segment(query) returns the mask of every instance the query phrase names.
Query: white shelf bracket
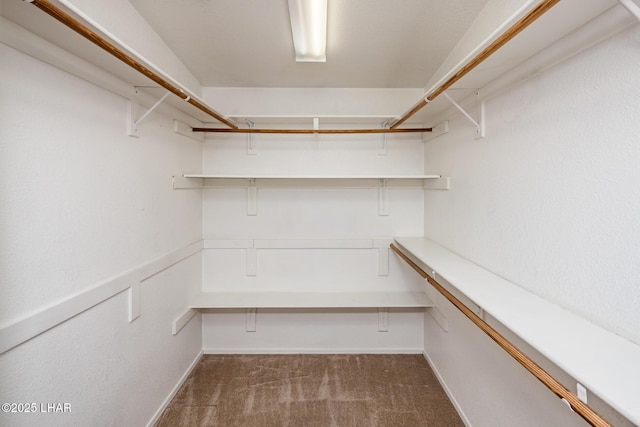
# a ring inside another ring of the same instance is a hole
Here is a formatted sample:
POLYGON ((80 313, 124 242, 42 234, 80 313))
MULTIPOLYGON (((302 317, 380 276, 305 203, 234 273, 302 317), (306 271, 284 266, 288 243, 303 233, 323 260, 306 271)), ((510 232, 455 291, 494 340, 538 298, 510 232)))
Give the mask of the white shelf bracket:
POLYGON ((434 307, 429 307, 425 310, 431 317, 440 327, 444 332, 448 332, 449 328, 449 324, 447 318, 436 308, 438 307, 432 306, 434 307))
POLYGON ((379 216, 389 216, 388 190, 387 179, 380 179, 379 198, 379 216))
MULTIPOLYGON (((255 247, 251 247, 246 249, 246 276, 251 276, 249 277, 257 276, 257 250, 255 247)), ((251 245, 253 246, 253 241, 251 245)))
POLYGON ((128 296, 128 320, 130 323, 137 319, 141 314, 141 282, 139 281, 134 282, 129 289, 128 296))
POLYGON ((196 140, 200 142, 205 142, 205 137, 204 133, 200 132, 198 133, 193 131, 192 127, 184 123, 174 119, 174 129, 173 127, 174 132, 183 136, 196 140))
POLYGON ((168 91, 162 97, 141 116, 136 120, 134 117, 136 113, 138 108, 137 104, 132 100, 129 101, 128 112, 128 135, 134 137, 139 137, 138 128, 141 123, 172 93, 168 91))
POLYGON ((256 322, 257 308, 248 308, 246 311, 246 332, 256 332, 256 322))
MULTIPOLYGON (((387 134, 385 133, 381 133, 378 140, 377 155, 380 156, 386 156, 387 154, 387 138, 386 140, 387 134)), ((381 128, 385 129, 389 128, 390 124, 390 120, 386 120, 380 124, 381 128)))
MULTIPOLYGON (((480 115, 479 120, 474 119, 467 111, 445 92, 441 93, 476 127, 476 135, 475 139, 485 138, 485 106, 484 101, 480 101, 480 115)), ((476 95, 479 96, 479 92, 476 92, 476 95)))
POLYGON ((440 178, 434 179, 425 179, 422 187, 426 190, 450 190, 450 177, 441 176, 440 178))
POLYGON ((202 189, 204 186, 204 179, 200 178, 186 178, 180 174, 172 176, 173 185, 173 189, 202 189))
MULTIPOLYGON (((257 143, 258 142, 254 141, 253 134, 249 133, 247 135, 247 155, 256 155, 258 154, 257 147, 257 143)), ((247 123, 249 129, 253 129, 254 127, 254 122, 248 119, 246 119, 246 123, 247 123)))
POLYGON ((619 0, 619 1, 629 12, 635 16, 638 21, 640 21, 640 6, 637 4, 632 0, 619 0))
POLYGON ((378 331, 381 332, 388 332, 389 330, 389 308, 384 307, 380 307, 378 311, 378 331))
POLYGON ((255 178, 251 178, 249 181, 249 185, 247 188, 247 216, 257 216, 257 200, 258 194, 257 196, 258 191, 255 178))
POLYGON ((172 335, 177 335, 189 322, 198 312, 197 310, 189 308, 184 312, 173 320, 172 325, 172 335))
POLYGON ((439 137, 449 132, 449 122, 450 121, 446 120, 432 127, 432 132, 426 132, 422 134, 423 143, 439 137))

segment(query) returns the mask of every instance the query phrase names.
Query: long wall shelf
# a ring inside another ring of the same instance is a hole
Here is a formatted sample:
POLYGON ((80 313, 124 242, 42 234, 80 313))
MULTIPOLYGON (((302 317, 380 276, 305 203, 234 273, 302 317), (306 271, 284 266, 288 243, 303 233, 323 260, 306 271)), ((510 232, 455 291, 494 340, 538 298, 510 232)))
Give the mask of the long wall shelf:
POLYGON ((430 175, 347 175, 274 175, 248 174, 183 174, 183 178, 221 179, 250 179, 273 180, 296 180, 300 179, 305 180, 323 180, 327 179, 348 180, 386 179, 405 179, 439 179, 441 175, 432 174, 430 175))
POLYGON ((554 363, 634 423, 640 422, 640 402, 637 391, 637 385, 640 381, 640 346, 610 332, 512 283, 453 253, 430 240, 422 237, 399 237, 395 240, 405 254, 409 255, 433 279, 452 286, 554 363))
POLYGON ((228 309, 261 308, 285 309, 306 308, 421 308, 433 306, 424 292, 203 292, 192 297, 189 308, 198 309, 228 309))
POLYGON ((384 216, 388 215, 388 188, 421 188, 427 190, 450 190, 450 178, 435 174, 423 175, 331 175, 324 176, 312 175, 273 175, 251 174, 184 174, 173 176, 173 189, 195 189, 229 187, 247 187, 247 215, 257 215, 257 199, 258 187, 285 188, 295 187, 318 188, 377 188, 379 192, 378 200, 379 208, 379 215, 384 216))
POLYGON ((293 175, 248 174, 186 174, 173 176, 173 189, 192 189, 212 187, 247 186, 255 185, 265 187, 293 187, 300 186, 323 187, 335 187, 378 188, 383 186, 404 187, 423 187, 427 189, 448 189, 449 179, 438 174, 408 175, 381 174, 375 175, 293 175))

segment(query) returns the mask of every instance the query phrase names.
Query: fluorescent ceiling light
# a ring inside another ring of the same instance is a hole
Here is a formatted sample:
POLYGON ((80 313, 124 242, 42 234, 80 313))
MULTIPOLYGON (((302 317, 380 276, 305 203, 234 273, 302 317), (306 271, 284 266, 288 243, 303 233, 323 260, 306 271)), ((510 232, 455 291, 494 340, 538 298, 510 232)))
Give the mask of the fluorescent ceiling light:
POLYGON ((326 38, 327 16, 327 0, 288 0, 289 11, 294 45, 296 53, 296 61, 301 62, 326 62, 326 38))

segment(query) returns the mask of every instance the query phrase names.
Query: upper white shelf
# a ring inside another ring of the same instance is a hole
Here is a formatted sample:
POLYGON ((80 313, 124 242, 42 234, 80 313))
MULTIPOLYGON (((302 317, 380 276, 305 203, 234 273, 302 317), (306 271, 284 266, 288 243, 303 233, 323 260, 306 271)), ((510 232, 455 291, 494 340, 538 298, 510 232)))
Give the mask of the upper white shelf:
POLYGON ((638 399, 637 386, 640 382, 640 347, 512 283, 453 253, 430 240, 422 237, 399 237, 395 239, 405 253, 412 255, 414 259, 426 272, 437 280, 451 285, 530 345, 634 423, 640 424, 640 399, 638 399))
POLYGON ((243 124, 248 120, 257 125, 268 124, 293 124, 298 125, 303 124, 311 126, 314 119, 318 119, 320 124, 356 124, 370 125, 381 125, 386 121, 395 119, 398 116, 393 114, 389 115, 264 115, 255 114, 251 115, 233 115, 229 117, 238 123, 243 124))

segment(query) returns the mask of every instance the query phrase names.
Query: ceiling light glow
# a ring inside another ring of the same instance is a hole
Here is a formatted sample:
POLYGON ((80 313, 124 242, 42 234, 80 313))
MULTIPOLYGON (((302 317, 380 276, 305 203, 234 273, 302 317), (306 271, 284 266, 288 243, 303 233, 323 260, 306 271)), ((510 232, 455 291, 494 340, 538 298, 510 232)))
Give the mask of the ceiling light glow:
POLYGON ((327 0, 288 0, 289 10, 293 39, 297 62, 326 62, 326 39, 327 17, 327 0))

